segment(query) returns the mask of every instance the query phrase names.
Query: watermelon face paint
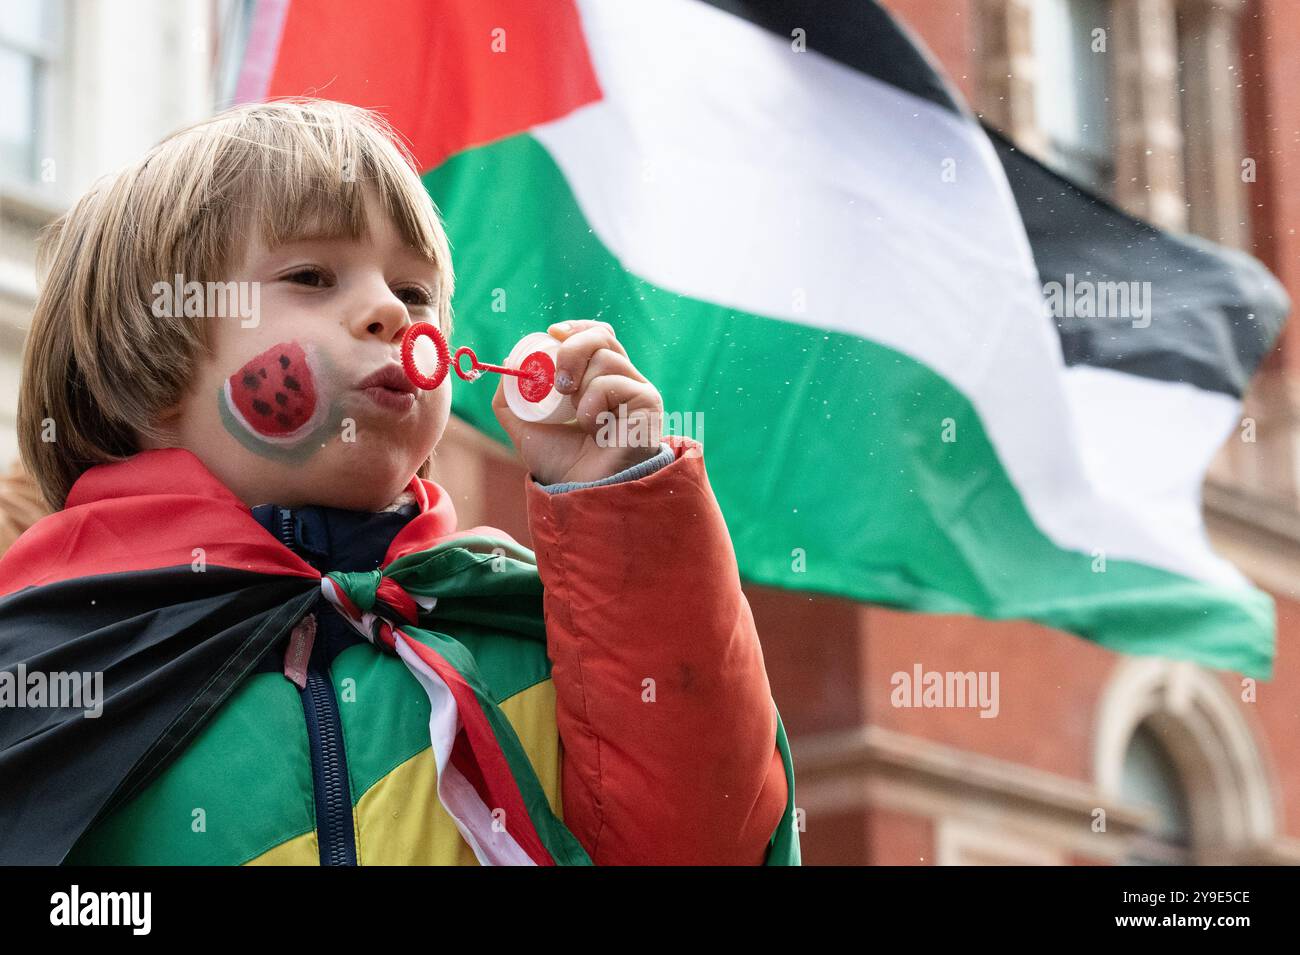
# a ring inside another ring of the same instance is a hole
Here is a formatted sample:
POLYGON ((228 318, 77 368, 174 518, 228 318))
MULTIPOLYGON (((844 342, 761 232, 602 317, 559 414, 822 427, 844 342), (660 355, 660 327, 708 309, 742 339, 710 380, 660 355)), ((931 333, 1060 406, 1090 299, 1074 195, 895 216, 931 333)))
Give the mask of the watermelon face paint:
POLYGON ((228 431, 248 449, 264 456, 294 462, 301 461, 322 446, 324 434, 333 428, 339 412, 326 401, 321 389, 320 354, 314 349, 291 341, 276 345, 250 360, 225 381, 218 395, 221 418, 228 431))
POLYGON ((316 378, 304 349, 295 343, 284 343, 275 346, 250 361, 226 381, 223 394, 234 416, 249 431, 265 441, 278 444, 295 443, 316 427, 324 410, 317 394, 316 378))

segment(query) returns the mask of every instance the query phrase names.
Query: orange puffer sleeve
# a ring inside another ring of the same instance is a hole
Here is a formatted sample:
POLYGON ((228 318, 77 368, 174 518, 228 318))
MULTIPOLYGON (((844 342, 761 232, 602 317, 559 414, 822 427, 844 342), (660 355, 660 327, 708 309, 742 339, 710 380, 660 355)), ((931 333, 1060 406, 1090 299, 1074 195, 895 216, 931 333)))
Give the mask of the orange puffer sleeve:
POLYGON ((787 802, 787 787, 776 739, 776 715, 752 614, 741 588, 734 552, 721 512, 707 478, 701 444, 687 437, 664 437, 677 456, 671 463, 641 479, 553 494, 526 478, 530 529, 544 591, 544 606, 562 752, 563 819, 597 864, 760 864, 787 802))

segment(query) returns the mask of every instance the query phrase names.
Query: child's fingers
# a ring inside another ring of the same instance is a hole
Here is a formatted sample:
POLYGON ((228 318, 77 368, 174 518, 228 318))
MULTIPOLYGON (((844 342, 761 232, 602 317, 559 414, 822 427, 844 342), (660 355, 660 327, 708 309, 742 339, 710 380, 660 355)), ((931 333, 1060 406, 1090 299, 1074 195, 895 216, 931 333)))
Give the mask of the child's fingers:
POLYGON ((575 354, 582 350, 593 351, 599 347, 606 347, 627 354, 612 326, 605 322, 591 321, 576 321, 571 323, 560 323, 572 325, 566 333, 558 333, 558 326, 553 326, 549 334, 561 340, 560 354, 575 354))
POLYGON ((635 380, 622 375, 603 375, 595 378, 589 383, 576 406, 578 423, 588 434, 595 434, 604 423, 599 417, 606 412, 618 415, 620 407, 625 408, 629 422, 645 415, 653 424, 653 436, 648 439, 646 446, 657 446, 662 422, 662 400, 654 386, 648 382, 635 380))
POLYGON ((598 377, 606 375, 621 375, 642 382, 648 381, 634 366, 625 354, 602 347, 592 354, 586 364, 580 380, 575 380, 566 388, 559 387, 562 382, 557 380, 556 388, 563 393, 570 394, 576 401, 580 400, 591 381, 598 377))
POLYGON ((575 386, 584 379, 588 362, 595 353, 603 348, 626 356, 626 351, 618 341, 611 326, 603 322, 587 322, 583 328, 576 330, 571 329, 558 349, 556 356, 556 376, 558 389, 565 393, 572 393, 575 386), (566 380, 572 384, 565 386, 566 380))
POLYGON ((563 393, 570 394, 577 392, 581 383, 589 377, 588 370, 592 362, 600 355, 602 363, 615 359, 623 359, 618 366, 620 372, 639 379, 643 378, 631 363, 621 345, 608 329, 601 327, 593 327, 576 334, 562 344, 556 355, 556 388, 563 393))
POLYGON ((561 341, 565 341, 579 333, 595 327, 602 327, 608 330, 611 335, 616 335, 612 325, 602 320, 590 320, 576 319, 555 323, 548 327, 549 334, 561 341))

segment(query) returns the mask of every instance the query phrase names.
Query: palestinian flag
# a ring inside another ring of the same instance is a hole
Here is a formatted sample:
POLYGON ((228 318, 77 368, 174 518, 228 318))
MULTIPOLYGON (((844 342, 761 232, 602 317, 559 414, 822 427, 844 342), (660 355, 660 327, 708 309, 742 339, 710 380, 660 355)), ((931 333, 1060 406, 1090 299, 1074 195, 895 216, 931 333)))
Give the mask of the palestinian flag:
MULTIPOLYGON (((385 0, 359 10, 345 0, 278 0, 258 5, 249 29, 239 99, 317 94, 381 110, 406 137, 447 226, 456 260, 458 343, 499 358, 524 334, 564 318, 605 318, 664 396, 670 424, 707 442, 712 485, 728 519, 743 576, 752 582, 931 611, 1036 620, 1120 651, 1169 655, 1265 677, 1272 670, 1273 603, 1209 548, 1199 511, 1199 490, 1209 459, 1236 423, 1241 392, 1278 331, 1288 305, 1277 284, 1255 260, 1141 224, 988 135, 896 23, 874 3, 760 0, 539 0, 532 2, 385 0)), ((454 412, 504 441, 490 408, 490 388, 458 388, 454 412)))

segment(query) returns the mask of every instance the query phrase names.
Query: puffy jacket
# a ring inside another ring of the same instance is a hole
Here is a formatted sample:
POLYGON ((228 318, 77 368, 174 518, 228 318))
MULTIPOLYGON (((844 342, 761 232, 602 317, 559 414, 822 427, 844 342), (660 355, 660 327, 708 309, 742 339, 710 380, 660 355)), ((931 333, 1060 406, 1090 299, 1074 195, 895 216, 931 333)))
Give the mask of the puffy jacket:
MULTIPOLYGON (((544 592, 545 650, 484 643, 475 660, 527 753, 551 807, 597 864, 761 864, 787 808, 789 766, 777 745, 779 718, 773 705, 753 620, 740 586, 729 536, 706 476, 701 447, 689 438, 667 438, 673 462, 643 478, 553 494, 526 478, 529 525, 544 592)), ((474 855, 436 798, 436 771, 429 740, 430 702, 400 661, 363 640, 323 601, 313 608, 316 629, 302 690, 285 676, 286 641, 273 648, 192 740, 143 791, 97 822, 78 842, 66 861, 85 864, 289 863, 294 864, 477 864, 474 855)), ((414 518, 435 523, 438 538, 495 529, 458 530, 450 497, 436 483, 416 480, 416 503, 378 514, 267 505, 251 512, 264 529, 318 570, 371 570, 384 560, 397 533, 414 518)), ((188 452, 144 452, 183 455, 170 468, 190 492, 230 498, 229 492, 188 452)))

